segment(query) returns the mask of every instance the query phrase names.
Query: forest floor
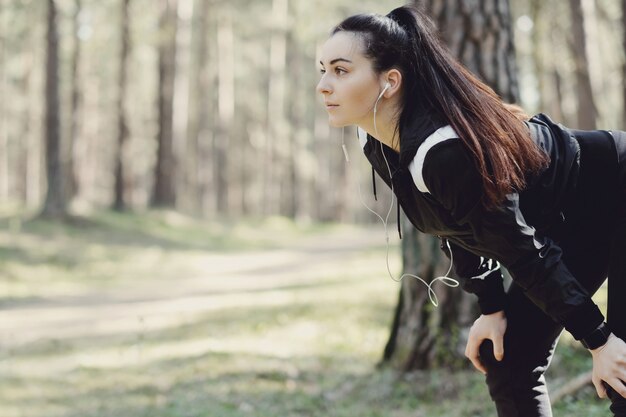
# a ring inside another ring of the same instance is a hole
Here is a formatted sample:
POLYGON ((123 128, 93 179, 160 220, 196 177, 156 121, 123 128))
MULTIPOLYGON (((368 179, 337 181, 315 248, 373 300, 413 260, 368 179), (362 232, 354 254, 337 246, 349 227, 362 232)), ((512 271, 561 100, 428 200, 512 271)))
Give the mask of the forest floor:
MULTIPOLYGON (((212 223, 165 211, 140 214, 99 213, 63 224, 39 220, 25 220, 10 214, 0 217, 0 417, 153 417, 316 416, 343 417, 496 416, 481 375, 474 371, 451 372, 444 369, 400 375, 389 369, 376 367, 387 337, 399 286, 386 275, 384 234, 380 228, 342 225, 297 225, 283 219, 212 223)), ((591 366, 587 352, 563 338, 547 378, 558 386, 591 366)), ((608 403, 597 399, 591 385, 555 405, 555 416, 606 416, 608 403)), ((399 271, 400 265, 396 249, 391 260, 392 271, 399 271)))

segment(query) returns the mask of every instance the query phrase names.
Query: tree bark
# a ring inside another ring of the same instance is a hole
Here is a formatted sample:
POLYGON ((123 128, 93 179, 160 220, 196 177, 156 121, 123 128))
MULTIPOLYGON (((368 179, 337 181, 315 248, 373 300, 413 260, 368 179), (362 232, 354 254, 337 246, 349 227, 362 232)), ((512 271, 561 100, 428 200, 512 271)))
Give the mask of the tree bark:
POLYGON ((199 143, 201 131, 209 127, 205 120, 208 116, 206 109, 208 102, 207 98, 208 84, 207 70, 208 62, 208 49, 207 36, 209 5, 207 1, 201 0, 196 0, 193 10, 190 47, 192 51, 190 65, 189 118, 188 132, 185 142, 185 162, 183 171, 185 196, 183 210, 198 216, 201 212, 201 192, 199 170, 200 147, 199 143))
POLYGON ((542 7, 545 2, 538 0, 531 0, 530 5, 530 16, 533 23, 531 38, 531 53, 534 73, 537 81, 537 89, 539 98, 537 107, 542 111, 547 108, 547 98, 545 93, 546 89, 546 84, 545 79, 547 74, 543 51, 543 40, 545 33, 541 27, 540 23, 542 13, 546 10, 542 7))
POLYGON ((79 193, 76 169, 74 161, 74 151, 77 134, 79 129, 81 96, 80 82, 81 76, 80 72, 81 50, 81 41, 79 37, 80 24, 79 17, 82 7, 82 0, 75 0, 72 20, 73 27, 72 34, 74 46, 71 61, 71 83, 70 124, 67 139, 67 145, 64 149, 64 168, 66 180, 66 197, 69 202, 79 193))
MULTIPOLYGON (((292 31, 291 42, 291 62, 288 66, 291 70, 288 79, 292 81, 290 85, 292 93, 287 95, 290 101, 289 108, 289 115, 292 135, 289 141, 291 145, 289 168, 291 205, 287 215, 297 219, 310 219, 314 217, 314 212, 316 199, 313 190, 316 176, 310 167, 311 161, 316 159, 312 154, 315 143, 313 133, 317 110, 324 110, 314 101, 310 100, 310 86, 318 81, 316 74, 306 70, 315 58, 315 46, 312 42, 308 48, 300 48, 295 35, 292 31)), ((298 22, 308 19, 308 10, 303 11, 297 7, 294 7, 294 19, 296 28, 298 22)), ((346 143, 349 148, 354 136, 354 130, 346 129, 346 143)), ((344 195, 344 199, 351 199, 355 195, 351 192, 344 195)), ((356 189, 357 183, 352 183, 351 191, 356 189)))
POLYGON ((173 148, 173 115, 174 83, 176 67, 176 36, 178 19, 177 14, 177 0, 160 0, 161 12, 159 25, 160 33, 158 68, 159 74, 158 97, 158 133, 157 140, 158 144, 157 155, 157 160, 155 168, 155 180, 151 203, 152 207, 175 207, 175 191, 174 187, 175 169, 175 160, 173 148))
POLYGON ((197 134, 192 133, 190 139, 197 142, 198 157, 197 166, 191 175, 195 177, 198 184, 198 205, 201 212, 210 215, 216 213, 215 172, 213 153, 216 121, 217 94, 206 94, 207 91, 219 91, 216 84, 217 74, 217 49, 216 36, 211 36, 214 27, 211 23, 210 13, 213 10, 206 1, 200 0, 199 24, 198 65, 200 69, 198 82, 197 134))
MULTIPOLYGON (((400 296, 388 342, 383 355, 383 360, 402 370, 425 369, 444 363, 449 367, 468 366, 462 357, 465 341, 461 336, 477 314, 472 296, 464 293, 458 288, 450 288, 439 283, 435 285, 439 306, 436 310, 430 305, 426 287, 413 279, 407 278, 402 281, 400 296), (446 349, 436 349, 437 346, 446 346, 446 349)), ((415 0, 416 5, 425 9, 435 20, 450 48, 465 65, 496 91, 506 102, 517 102, 519 94, 509 5, 507 0, 487 0, 480 2, 458 2, 451 0, 415 0)), ((420 234, 405 218, 402 222, 403 235, 402 244, 403 272, 417 275, 430 283, 435 276, 443 275, 447 270, 448 262, 442 262, 446 257, 441 254, 438 239, 420 234)))
POLYGON ((59 43, 57 24, 57 11, 55 0, 48 0, 47 25, 47 48, 45 94, 46 105, 45 128, 47 187, 46 197, 41 216, 51 218, 60 218, 66 216, 66 202, 64 190, 64 181, 62 169, 60 127, 60 116, 59 79, 58 75, 59 63, 58 55, 59 43))
POLYGON ((231 140, 232 126, 235 108, 234 85, 234 38, 232 16, 229 8, 218 24, 217 45, 218 51, 218 118, 217 133, 214 137, 213 156, 214 160, 215 196, 217 200, 216 204, 218 213, 224 214, 228 213, 230 195, 228 177, 230 167, 228 157, 231 140))
POLYGON ((308 88, 303 81, 305 72, 302 64, 303 60, 297 44, 291 35, 288 43, 287 66, 293 71, 291 77, 289 77, 289 86, 291 93, 287 95, 288 103, 288 115, 289 125, 293 133, 290 139, 285 142, 288 148, 284 179, 286 183, 285 187, 287 192, 283 193, 283 203, 284 207, 282 211, 288 217, 294 219, 297 217, 300 200, 298 183, 299 177, 297 156, 300 151, 299 140, 299 134, 302 127, 302 111, 305 99, 302 95, 302 90, 308 88))
MULTIPOLYGON (((563 107, 564 100, 563 93, 563 81, 561 73, 561 66, 559 61, 563 61, 557 55, 557 59, 548 59, 546 63, 550 66, 548 84, 553 86, 553 90, 549 102, 548 112, 557 120, 566 121, 566 116, 563 107)), ((559 22, 548 21, 549 28, 548 31, 548 46, 550 51, 559 51, 562 47, 562 42, 561 37, 564 31, 559 22)), ((556 8, 560 5, 553 3, 548 4, 544 2, 542 6, 547 9, 545 13, 549 15, 557 13, 556 8)))
POLYGON ((175 90, 173 116, 173 152, 179 162, 174 180, 176 190, 180 190, 176 194, 176 208, 181 211, 186 209, 189 196, 186 189, 186 171, 188 167, 187 141, 189 132, 190 114, 190 71, 192 24, 194 9, 194 0, 178 0, 178 19, 176 39, 176 68, 174 84, 175 90))
POLYGON ((572 23, 572 34, 573 38, 570 43, 571 51, 575 63, 575 67, 577 90, 577 110, 578 128, 589 130, 596 128, 596 121, 597 111, 593 96, 589 70, 588 57, 586 43, 586 33, 584 25, 585 20, 581 0, 569 0, 572 23))
POLYGON ((128 135, 128 125, 126 117, 125 105, 127 90, 128 68, 128 60, 130 45, 129 10, 129 6, 130 0, 122 0, 121 5, 121 42, 119 66, 118 93, 117 104, 118 134, 117 147, 115 157, 115 168, 114 201, 113 208, 117 211, 124 211, 127 207, 127 203, 125 197, 126 192, 125 181, 125 152, 128 135))
POLYGON ((22 56, 23 66, 25 69, 20 87, 20 91, 30 104, 25 109, 21 119, 21 125, 20 134, 25 140, 21 150, 23 157, 22 175, 24 187, 24 202, 26 206, 31 209, 36 209, 41 205, 43 176, 43 154, 42 149, 45 143, 41 139, 38 134, 39 129, 34 128, 35 124, 34 105, 31 105, 32 97, 39 97, 35 80, 34 59, 34 51, 37 43, 34 36, 29 39, 29 46, 28 51, 22 56), (32 91, 36 91, 35 95, 32 91))
POLYGON ((287 34, 286 29, 288 14, 288 0, 272 0, 272 15, 275 19, 270 42, 269 65, 270 69, 269 76, 269 85, 267 111, 267 127, 264 169, 264 213, 268 215, 280 213, 280 202, 281 164, 278 149, 285 145, 285 90, 286 82, 285 78, 287 34))
MULTIPOLYGON (((0 199, 5 202, 9 197, 9 165, 8 144, 9 138, 8 119, 9 121, 8 112, 7 99, 0 102, 0 193, 0 199)), ((5 55, 8 44, 7 38, 7 32, 5 28, 5 15, 6 11, 2 2, 0 0, 0 97, 7 97, 7 88, 6 63, 8 56, 5 55)))
POLYGON ((516 102, 519 98, 519 89, 513 39, 512 25, 508 0, 486 0, 478 2, 460 2, 452 0, 417 0, 435 20, 446 42, 451 50, 470 71, 477 75, 500 95, 505 102, 516 102))

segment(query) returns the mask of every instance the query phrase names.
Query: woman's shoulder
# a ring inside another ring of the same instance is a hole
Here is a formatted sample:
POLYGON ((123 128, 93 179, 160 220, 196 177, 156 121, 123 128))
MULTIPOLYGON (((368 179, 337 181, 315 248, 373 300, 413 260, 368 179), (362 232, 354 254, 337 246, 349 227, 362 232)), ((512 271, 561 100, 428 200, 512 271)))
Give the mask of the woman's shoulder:
POLYGON ((445 134, 431 141, 427 140, 419 147, 413 160, 409 166, 410 171, 417 186, 421 192, 436 193, 440 188, 458 183, 463 183, 467 185, 468 181, 478 177, 478 173, 473 164, 471 152, 456 134, 445 134))
POLYGON ((466 167, 472 162, 472 156, 470 151, 460 138, 456 137, 438 143, 430 148, 424 162, 424 168, 439 170, 439 169, 446 170, 450 167, 454 172, 466 167))
POLYGON ((425 182, 433 185, 438 184, 443 187, 456 185, 460 187, 476 186, 481 183, 479 173, 473 161, 474 156, 461 139, 457 138, 439 143, 430 150, 428 156, 424 162, 423 171, 425 182))
POLYGON ((446 209, 450 212, 454 219, 463 219, 480 204, 483 193, 482 179, 473 161, 473 156, 459 137, 439 142, 430 148, 424 161, 421 171, 423 189, 419 190, 428 193, 446 209))

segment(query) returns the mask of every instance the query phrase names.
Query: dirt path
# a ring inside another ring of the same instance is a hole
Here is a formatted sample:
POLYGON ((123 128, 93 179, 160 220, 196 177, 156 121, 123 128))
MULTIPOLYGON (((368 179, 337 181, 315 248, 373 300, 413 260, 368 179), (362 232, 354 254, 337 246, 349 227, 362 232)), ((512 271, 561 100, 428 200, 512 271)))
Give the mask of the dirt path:
POLYGON ((21 350, 52 343, 62 345, 67 341, 128 335, 174 326, 187 320, 190 316, 225 308, 235 307, 247 301, 245 294, 253 294, 258 305, 281 302, 280 288, 291 288, 295 286, 320 285, 320 281, 335 279, 348 272, 384 269, 384 255, 380 248, 384 241, 384 234, 380 228, 369 228, 325 232, 290 242, 280 249, 227 253, 206 253, 189 259, 200 273, 170 277, 158 280, 140 280, 103 291, 87 291, 69 296, 61 295, 44 299, 36 299, 14 304, 0 310, 0 354, 4 357, 15 355, 21 350), (376 256, 363 256, 373 248, 377 248, 376 256))

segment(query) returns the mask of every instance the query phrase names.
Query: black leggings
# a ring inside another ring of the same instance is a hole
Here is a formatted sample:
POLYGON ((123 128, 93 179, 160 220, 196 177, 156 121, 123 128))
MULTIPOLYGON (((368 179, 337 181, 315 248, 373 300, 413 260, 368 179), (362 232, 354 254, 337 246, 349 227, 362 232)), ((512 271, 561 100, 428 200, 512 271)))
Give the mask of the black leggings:
MULTIPOLYGON (((601 133, 576 131, 581 147, 581 170, 576 194, 565 213, 565 221, 553 235, 547 234, 559 244, 563 251, 563 261, 571 272, 591 294, 595 293, 608 275, 608 322, 615 334, 626 341, 626 132, 613 131, 610 137, 603 131, 604 140, 608 140, 617 152, 619 165, 615 165, 615 151, 611 154, 613 161, 598 161, 588 145, 601 133), (615 181, 611 186, 601 186, 612 182, 603 178, 610 174, 615 181), (605 167, 617 167, 612 171, 605 167)), ((544 376, 563 328, 549 317, 526 297, 522 289, 513 282, 508 291, 505 311, 507 318, 507 330, 504 337, 504 358, 500 363, 494 359, 491 341, 485 341, 480 348, 481 359, 488 370, 486 378, 490 394, 496 405, 499 417, 543 417, 552 416, 551 407, 544 376)), ((611 402, 611 410, 615 416, 626 417, 626 400, 611 389, 607 389, 611 402)))

